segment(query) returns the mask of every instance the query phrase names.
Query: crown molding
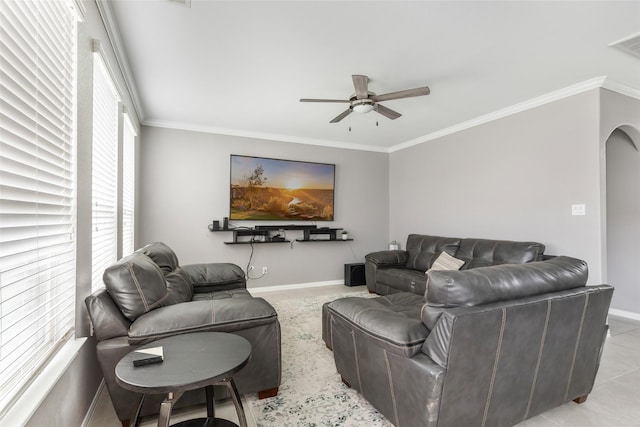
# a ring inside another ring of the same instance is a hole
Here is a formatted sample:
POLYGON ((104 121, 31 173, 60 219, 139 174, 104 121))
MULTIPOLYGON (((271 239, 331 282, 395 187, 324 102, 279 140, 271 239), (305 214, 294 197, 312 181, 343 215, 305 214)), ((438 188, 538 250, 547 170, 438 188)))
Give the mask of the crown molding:
POLYGON ((610 90, 618 93, 624 95, 640 100, 640 90, 631 87, 612 80, 610 78, 606 78, 602 86, 602 88, 610 90))
POLYGON ((486 114, 473 119, 402 143, 389 148, 390 153, 401 150, 430 141, 490 122, 518 113, 569 97, 590 90, 602 87, 607 77, 603 76, 578 83, 556 91, 513 105, 509 107, 486 114))
POLYGON ((599 88, 607 89, 640 100, 640 90, 619 83, 605 76, 599 76, 511 106, 437 131, 393 146, 389 148, 369 145, 317 139, 296 136, 249 131, 236 129, 196 125, 188 123, 149 120, 141 123, 149 126, 185 130, 257 139, 304 144, 346 149, 387 153, 398 151, 487 123, 518 113, 563 99, 580 93, 599 88))
POLYGON ((126 52, 123 46, 112 10, 110 2, 106 0, 96 0, 96 4, 104 26, 111 46, 114 52, 117 64, 126 86, 130 99, 132 100, 134 112, 138 122, 144 121, 144 113, 132 72, 128 62, 126 52))
POLYGON ((389 153, 388 148, 376 146, 328 140, 324 140, 287 135, 259 132, 255 132, 244 130, 207 126, 176 122, 155 120, 146 120, 142 124, 148 126, 193 131, 206 133, 265 140, 321 146, 354 150, 389 153))

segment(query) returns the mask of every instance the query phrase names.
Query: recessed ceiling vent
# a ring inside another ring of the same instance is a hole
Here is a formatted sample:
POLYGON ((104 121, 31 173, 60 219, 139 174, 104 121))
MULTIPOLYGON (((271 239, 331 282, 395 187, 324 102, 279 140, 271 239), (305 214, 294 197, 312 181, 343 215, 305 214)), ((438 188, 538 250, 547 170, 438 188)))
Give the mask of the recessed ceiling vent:
POLYGON ((633 56, 640 60, 640 33, 636 33, 632 35, 610 44, 609 46, 616 48, 633 56))

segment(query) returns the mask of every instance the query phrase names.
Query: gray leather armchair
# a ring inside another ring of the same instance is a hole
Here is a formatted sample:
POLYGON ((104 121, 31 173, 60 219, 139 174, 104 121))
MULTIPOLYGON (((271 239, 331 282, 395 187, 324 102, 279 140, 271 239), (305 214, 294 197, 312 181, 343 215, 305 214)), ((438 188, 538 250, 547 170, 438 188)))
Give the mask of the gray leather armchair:
POLYGON ((606 320, 613 290, 609 285, 586 286, 587 267, 584 261, 568 257, 555 257, 544 261, 490 266, 458 271, 430 271, 427 275, 426 294, 421 296, 411 292, 395 293, 375 298, 342 298, 324 306, 323 338, 333 351, 336 367, 344 382, 358 391, 396 426, 458 427, 489 426, 509 426, 569 401, 584 402, 593 387, 607 330, 606 320))
MULTIPOLYGON (((234 333, 247 339, 252 344, 252 356, 248 364, 233 377, 239 393, 258 393, 260 398, 276 396, 281 379, 281 352, 280 327, 275 309, 265 299, 252 297, 247 290, 244 273, 237 265, 226 263, 196 264, 180 266, 176 254, 164 243, 153 243, 140 249, 109 267, 103 277, 105 288, 97 291, 85 299, 97 342, 97 356, 114 408, 123 425, 127 426, 136 409, 140 396, 119 386, 115 380, 115 366, 123 356, 140 345, 168 336, 191 332, 210 331, 234 333)), ((177 406, 184 406, 205 402, 205 392, 198 390, 184 394, 177 406)), ((157 413, 163 395, 146 397, 140 416, 157 413)))

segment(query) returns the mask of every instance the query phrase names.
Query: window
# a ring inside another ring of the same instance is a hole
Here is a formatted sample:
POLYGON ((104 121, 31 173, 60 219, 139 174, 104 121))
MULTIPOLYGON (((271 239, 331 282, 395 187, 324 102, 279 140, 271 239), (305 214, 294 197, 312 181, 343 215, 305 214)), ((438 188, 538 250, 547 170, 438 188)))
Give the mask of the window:
POLYGON ((74 105, 75 101, 76 15, 68 1, 0 1, 0 356, 0 416, 7 408, 7 404, 27 385, 31 378, 73 332, 75 305, 75 176, 74 105))
POLYGON ((102 57, 100 50, 94 56, 93 97, 92 200, 92 292, 98 289, 103 285, 102 276, 105 269, 116 260, 117 254, 117 169, 119 97, 111 76, 102 57))
POLYGON ((136 133, 132 123, 127 114, 124 114, 123 145, 123 157, 122 166, 123 172, 122 221, 122 255, 126 256, 134 251, 134 242, 135 196, 135 141, 136 133))

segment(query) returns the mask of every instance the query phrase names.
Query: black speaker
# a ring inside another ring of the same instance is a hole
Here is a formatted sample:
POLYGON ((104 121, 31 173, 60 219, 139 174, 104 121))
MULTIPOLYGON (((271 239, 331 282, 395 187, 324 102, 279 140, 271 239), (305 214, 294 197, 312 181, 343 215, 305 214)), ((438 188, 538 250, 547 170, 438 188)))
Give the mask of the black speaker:
POLYGON ((344 285, 348 286, 366 285, 365 274, 365 268, 364 263, 354 263, 350 264, 344 264, 344 285))
POLYGON ((224 217, 223 220, 223 230, 228 230, 229 228, 229 221, 228 217, 224 217))
POLYGON ((218 220, 214 220, 213 223, 213 230, 219 230, 220 228, 220 222, 218 220))

